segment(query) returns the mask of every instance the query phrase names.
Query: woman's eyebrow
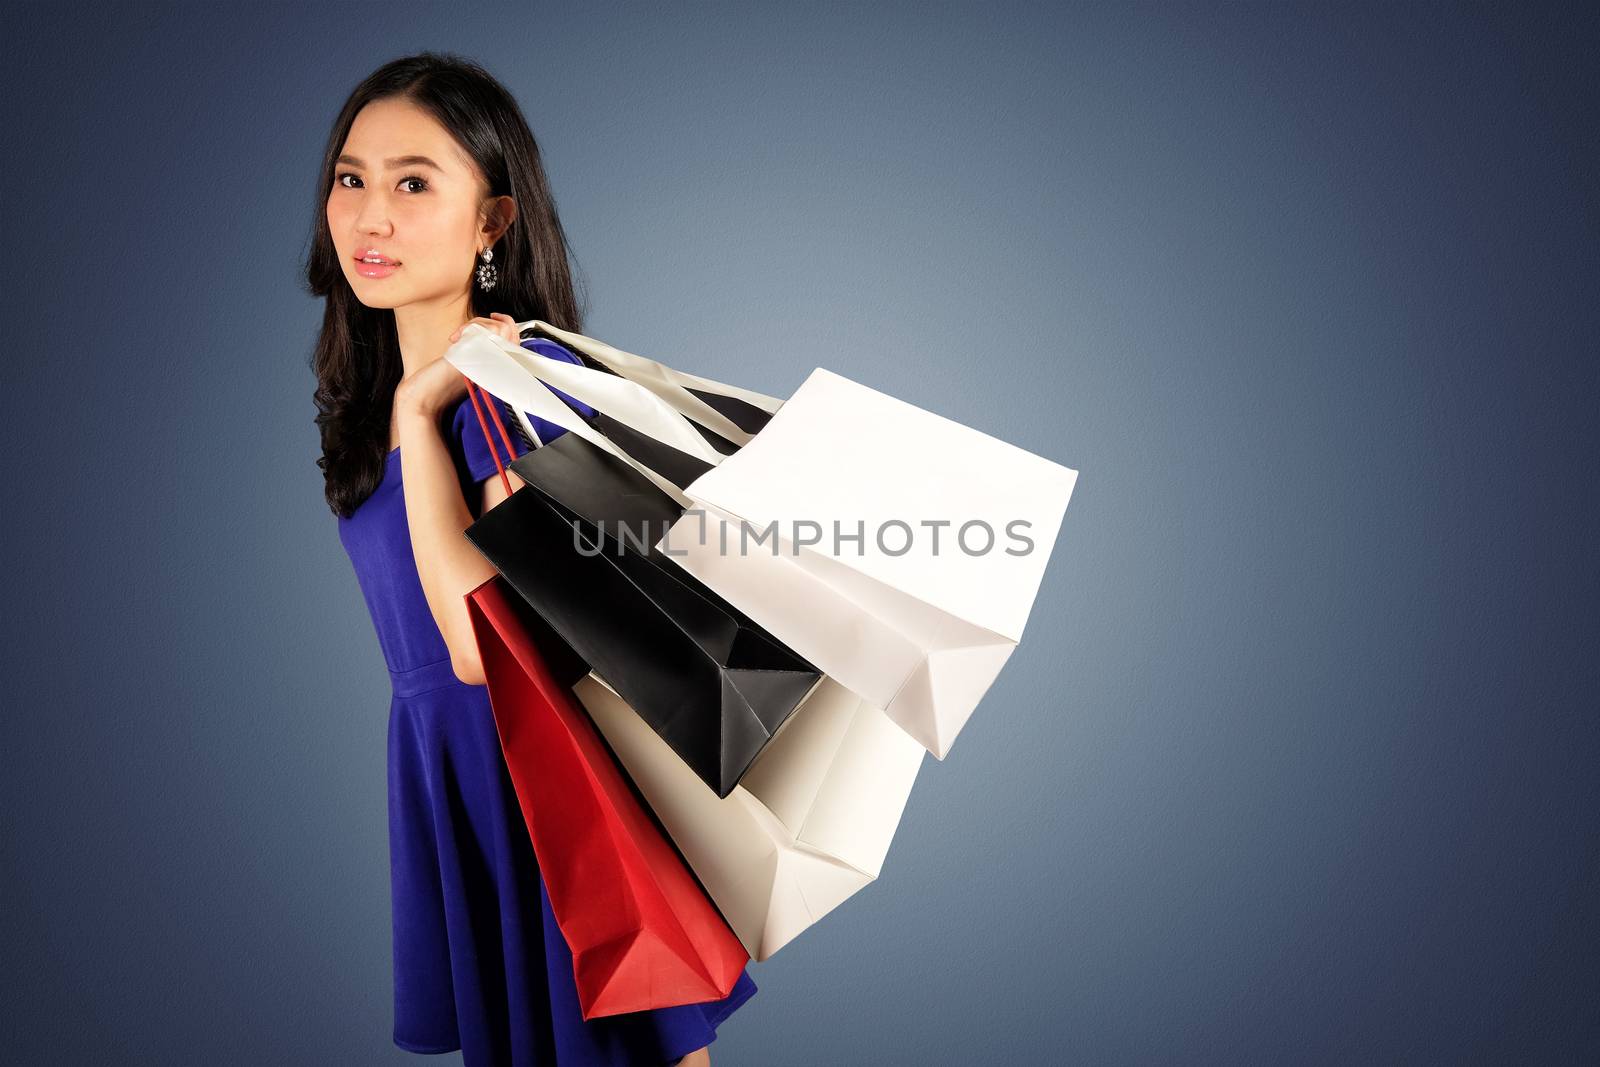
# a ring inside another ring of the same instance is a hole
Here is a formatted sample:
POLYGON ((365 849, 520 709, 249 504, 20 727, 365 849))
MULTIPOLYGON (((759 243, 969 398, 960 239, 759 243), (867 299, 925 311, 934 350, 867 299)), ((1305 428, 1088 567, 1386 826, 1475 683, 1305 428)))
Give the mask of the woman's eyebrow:
MULTIPOLYGON (((387 169, 396 169, 407 166, 426 166, 442 172, 442 168, 428 157, 421 155, 405 155, 387 159, 383 162, 387 169)), ((360 167, 366 166, 361 160, 348 154, 342 154, 337 158, 337 163, 360 167)))

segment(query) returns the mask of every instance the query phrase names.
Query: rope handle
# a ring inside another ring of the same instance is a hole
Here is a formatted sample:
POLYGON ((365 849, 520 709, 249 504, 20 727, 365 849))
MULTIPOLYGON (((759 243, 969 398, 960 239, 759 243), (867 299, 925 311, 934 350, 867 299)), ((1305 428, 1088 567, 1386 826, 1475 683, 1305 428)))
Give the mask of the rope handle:
POLYGON ((515 450, 511 444, 504 426, 494 405, 485 400, 480 402, 478 394, 481 390, 471 379, 463 375, 466 382, 468 395, 472 402, 479 424, 500 477, 508 496, 514 491, 510 483, 484 416, 484 407, 488 407, 490 416, 493 420, 504 444, 508 464, 515 457, 515 450))

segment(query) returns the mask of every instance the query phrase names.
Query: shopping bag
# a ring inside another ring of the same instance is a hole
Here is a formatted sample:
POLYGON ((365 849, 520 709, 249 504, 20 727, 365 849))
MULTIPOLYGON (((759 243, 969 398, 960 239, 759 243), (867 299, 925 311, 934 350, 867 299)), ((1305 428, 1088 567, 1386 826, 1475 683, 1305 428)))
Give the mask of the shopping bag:
POLYGON ((687 508, 656 547, 800 655, 878 707, 941 760, 1020 639, 1075 485, 1077 471, 819 367, 748 442, 683 488, 687 508))
POLYGON ((591 672, 572 689, 753 960, 763 961, 878 876, 926 750, 877 709, 826 676, 772 740, 734 790, 726 798, 713 795, 615 690, 591 672))
POLYGON ((637 796, 569 688, 553 675, 540 649, 560 649, 560 644, 498 574, 465 595, 499 738, 557 923, 571 951, 583 1019, 725 999, 748 962, 748 954, 637 796))
POLYGON ((467 537, 527 603, 620 693, 716 796, 726 796, 784 722, 818 682, 822 673, 652 548, 682 508, 628 465, 569 432, 520 457, 510 466, 527 484, 466 529, 467 537))

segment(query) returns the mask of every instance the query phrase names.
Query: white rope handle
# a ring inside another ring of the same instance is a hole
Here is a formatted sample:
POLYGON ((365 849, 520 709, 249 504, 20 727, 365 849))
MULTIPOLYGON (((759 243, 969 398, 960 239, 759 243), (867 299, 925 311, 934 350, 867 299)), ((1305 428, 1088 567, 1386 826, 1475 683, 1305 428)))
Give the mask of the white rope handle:
POLYGON ((687 509, 694 504, 675 484, 624 452, 546 388, 550 385, 587 405, 651 437, 716 466, 724 457, 690 424, 687 418, 649 390, 624 378, 543 355, 508 340, 478 323, 467 324, 459 340, 446 351, 443 357, 472 382, 511 405, 521 423, 534 433, 528 414, 574 433, 629 465, 687 509))
POLYGON ((738 399, 770 414, 775 414, 784 401, 778 398, 681 371, 649 358, 626 352, 593 338, 557 328, 537 319, 516 324, 519 331, 533 329, 591 357, 617 375, 637 383, 676 410, 737 445, 747 445, 753 434, 741 429, 723 414, 689 391, 693 388, 738 399))

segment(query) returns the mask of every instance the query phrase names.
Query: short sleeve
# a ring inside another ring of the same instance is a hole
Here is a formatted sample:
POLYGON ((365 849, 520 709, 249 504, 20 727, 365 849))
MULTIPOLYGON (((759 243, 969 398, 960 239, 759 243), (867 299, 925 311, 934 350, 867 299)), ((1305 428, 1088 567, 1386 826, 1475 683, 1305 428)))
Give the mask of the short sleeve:
MULTIPOLYGON (((506 465, 505 444, 490 412, 485 408, 483 415, 494 444, 494 453, 490 452, 489 441, 484 436, 471 395, 463 395, 452 414, 451 437, 458 464, 464 467, 468 479, 476 483, 497 475, 495 453, 506 465)), ((506 403, 484 390, 475 389, 481 397, 493 404, 512 446, 514 459, 530 450, 523 428, 506 403)), ((582 365, 582 361, 565 347, 545 338, 526 338, 521 343, 524 347, 543 355, 582 365)), ((548 442, 566 430, 530 413, 529 417, 540 442, 548 442)), ((552 392, 576 412, 577 417, 590 418, 595 410, 552 387, 552 392)))
MULTIPOLYGON (((466 480, 481 482, 496 475, 495 455, 499 456, 501 463, 509 466, 504 442, 490 412, 485 408, 483 415, 491 436, 487 439, 478 420, 478 414, 470 394, 462 396, 452 414, 451 440, 458 469, 464 470, 466 480), (490 452, 489 439, 494 441, 494 452, 490 452)), ((495 406, 513 450, 512 459, 529 450, 517 428, 516 421, 504 403, 483 390, 478 390, 480 401, 487 400, 495 406)))
MULTIPOLYGON (((566 347, 546 337, 525 338, 520 342, 522 346, 543 355, 582 366, 582 360, 566 347)), ((565 427, 553 424, 531 413, 529 417, 541 443, 546 443, 567 431, 565 427)), ((582 418, 587 420, 595 415, 595 409, 556 389, 547 385, 553 393, 582 418)))

